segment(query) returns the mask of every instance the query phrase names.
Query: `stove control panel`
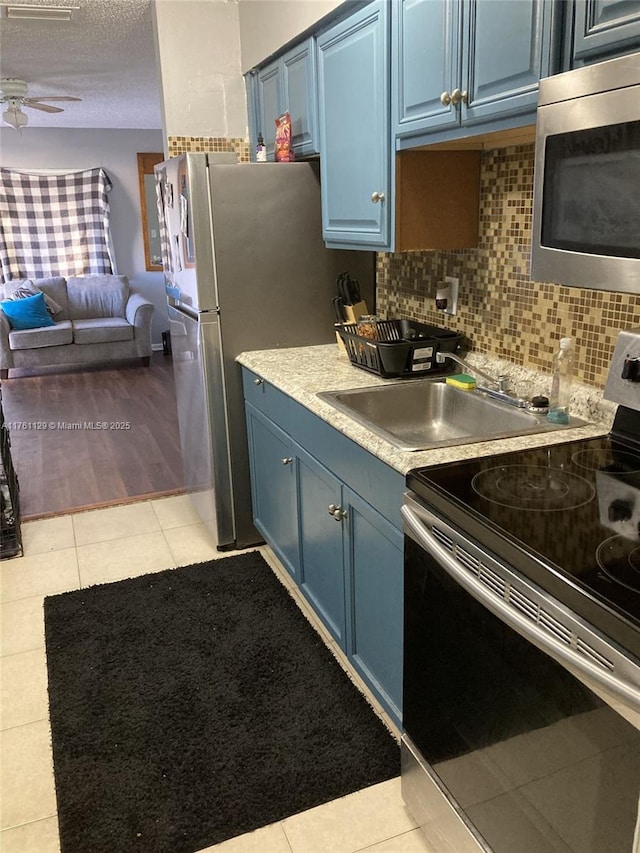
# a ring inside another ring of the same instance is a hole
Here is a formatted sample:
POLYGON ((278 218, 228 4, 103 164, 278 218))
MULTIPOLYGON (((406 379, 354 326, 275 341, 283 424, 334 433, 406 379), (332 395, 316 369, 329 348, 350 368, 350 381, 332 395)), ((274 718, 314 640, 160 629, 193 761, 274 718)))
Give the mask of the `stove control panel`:
POLYGON ((621 378, 632 382, 636 382, 640 381, 640 358, 637 357, 633 358, 630 357, 625 359, 622 370, 621 378))
POLYGON ((640 411, 640 329, 623 330, 619 333, 612 359, 604 392, 604 398, 636 411, 640 411))

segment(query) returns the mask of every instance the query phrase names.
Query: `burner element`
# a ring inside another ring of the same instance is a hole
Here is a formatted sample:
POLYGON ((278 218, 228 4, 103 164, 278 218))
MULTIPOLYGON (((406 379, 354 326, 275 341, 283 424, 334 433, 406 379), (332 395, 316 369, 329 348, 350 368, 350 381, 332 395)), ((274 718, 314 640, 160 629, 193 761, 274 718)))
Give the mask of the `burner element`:
POLYGON ((600 544, 596 552, 596 558, 599 566, 608 578, 618 584, 640 595, 640 543, 636 540, 619 535, 607 539, 600 544))
POLYGON ((588 449, 577 451, 572 457, 572 461, 579 467, 592 471, 601 471, 616 474, 640 473, 640 456, 626 451, 610 448, 608 449, 588 449))
POLYGON ((515 465, 492 467, 473 476, 472 485, 477 494, 490 501, 505 506, 521 510, 554 511, 578 507, 590 502, 595 494, 595 490, 591 484, 581 477, 561 469, 541 466, 515 465))

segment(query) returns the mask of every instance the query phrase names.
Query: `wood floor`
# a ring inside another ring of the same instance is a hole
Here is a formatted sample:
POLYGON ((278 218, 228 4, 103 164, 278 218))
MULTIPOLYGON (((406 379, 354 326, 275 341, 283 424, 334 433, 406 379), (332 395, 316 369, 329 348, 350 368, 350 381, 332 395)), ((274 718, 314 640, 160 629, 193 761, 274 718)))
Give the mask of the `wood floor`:
POLYGON ((73 369, 12 372, 12 378, 2 381, 2 397, 5 419, 10 431, 11 451, 20 486, 20 509, 23 520, 125 502, 143 497, 177 493, 183 490, 183 474, 171 358, 155 352, 148 368, 135 361, 107 369, 73 369))

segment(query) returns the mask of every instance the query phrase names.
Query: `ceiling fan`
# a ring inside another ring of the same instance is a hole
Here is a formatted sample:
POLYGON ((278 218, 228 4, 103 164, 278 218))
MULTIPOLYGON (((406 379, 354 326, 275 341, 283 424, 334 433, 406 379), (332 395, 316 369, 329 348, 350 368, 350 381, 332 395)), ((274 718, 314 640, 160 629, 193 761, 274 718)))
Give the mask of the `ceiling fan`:
POLYGON ((23 107, 35 109, 50 113, 63 112, 62 108, 51 105, 42 101, 80 101, 80 98, 69 96, 45 96, 33 98, 27 96, 28 87, 26 82, 15 78, 0 79, 0 104, 7 104, 7 109, 2 115, 3 121, 19 131, 28 124, 28 116, 22 111, 23 107))

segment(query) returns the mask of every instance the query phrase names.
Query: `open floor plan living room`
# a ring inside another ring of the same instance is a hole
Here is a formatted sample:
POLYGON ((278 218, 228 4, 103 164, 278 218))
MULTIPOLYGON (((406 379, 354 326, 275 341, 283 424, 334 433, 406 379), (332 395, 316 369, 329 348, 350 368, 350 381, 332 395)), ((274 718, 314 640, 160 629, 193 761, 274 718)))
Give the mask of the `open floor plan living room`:
POLYGON ((20 485, 20 507, 23 520, 136 500, 142 497, 158 497, 177 493, 183 490, 182 462, 171 357, 156 352, 152 354, 150 368, 124 362, 100 368, 40 368, 36 371, 12 371, 11 378, 2 382, 2 404, 11 439, 11 454, 20 485))

